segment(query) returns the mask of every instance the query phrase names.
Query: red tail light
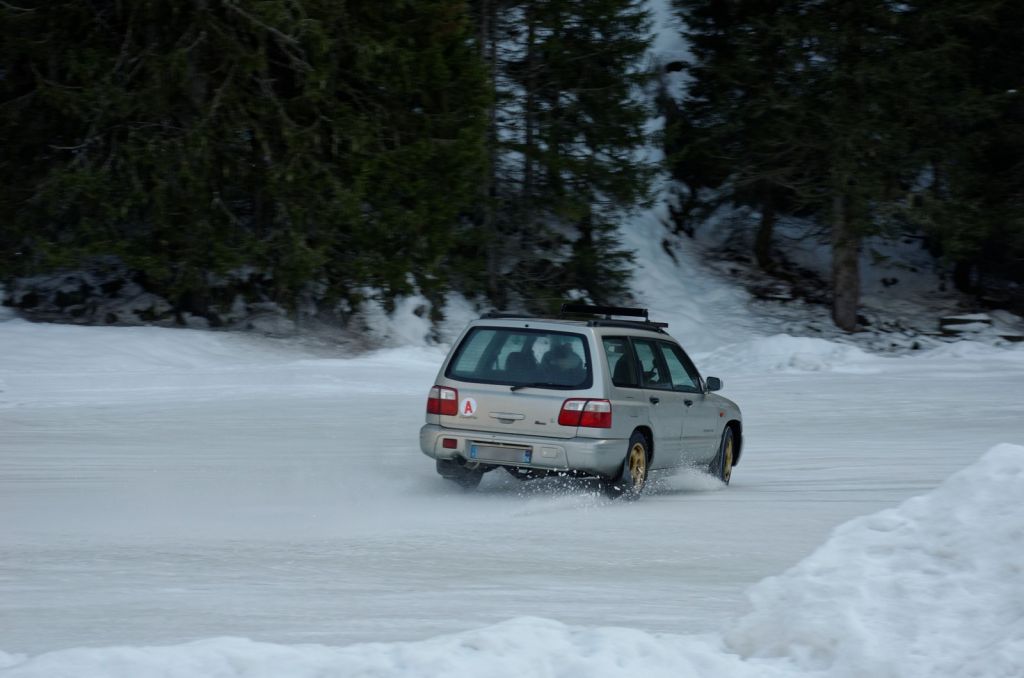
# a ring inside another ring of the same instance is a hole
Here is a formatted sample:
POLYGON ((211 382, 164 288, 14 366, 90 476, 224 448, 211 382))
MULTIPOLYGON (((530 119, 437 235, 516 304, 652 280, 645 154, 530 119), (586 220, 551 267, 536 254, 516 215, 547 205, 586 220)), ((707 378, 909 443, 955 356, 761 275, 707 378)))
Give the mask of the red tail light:
POLYGON ((430 390, 428 397, 427 408, 427 413, 448 416, 453 416, 457 415, 458 405, 458 394, 456 390, 450 388, 438 386, 434 386, 430 390))
POLYGON ((569 399, 564 402, 558 418, 559 425, 575 427, 610 428, 612 424, 612 414, 611 403, 607 400, 569 399))

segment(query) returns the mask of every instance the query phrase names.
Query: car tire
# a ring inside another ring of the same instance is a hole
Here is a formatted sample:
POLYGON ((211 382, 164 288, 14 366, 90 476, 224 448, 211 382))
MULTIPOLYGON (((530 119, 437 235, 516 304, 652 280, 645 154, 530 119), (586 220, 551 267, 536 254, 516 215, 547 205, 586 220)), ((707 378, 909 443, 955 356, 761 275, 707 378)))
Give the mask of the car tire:
POLYGON ((612 498, 621 498, 629 500, 638 499, 646 485, 649 473, 650 454, 648 441, 641 432, 635 430, 630 439, 622 467, 616 477, 608 479, 604 482, 605 493, 612 498))
POLYGON ((444 460, 438 459, 436 462, 437 473, 447 480, 451 481, 467 491, 476 488, 479 484, 484 474, 484 470, 480 468, 478 463, 471 466, 467 464, 460 464, 452 460, 444 460))
POLYGON ((725 485, 729 485, 735 456, 735 448, 734 435, 731 427, 727 426, 723 432, 721 441, 716 455, 709 467, 708 472, 717 478, 725 485))

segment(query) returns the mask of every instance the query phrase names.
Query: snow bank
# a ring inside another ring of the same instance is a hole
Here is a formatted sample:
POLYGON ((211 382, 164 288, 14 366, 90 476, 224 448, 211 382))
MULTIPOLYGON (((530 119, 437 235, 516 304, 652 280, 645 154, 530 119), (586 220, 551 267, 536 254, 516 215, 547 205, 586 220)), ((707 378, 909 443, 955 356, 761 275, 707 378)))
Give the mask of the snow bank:
POLYGON ((62 650, 33 657, 0 654, 0 678, 258 678, 478 676, 521 678, 697 677, 766 678, 789 676, 940 678, 1021 676, 1024 663, 1024 568, 1018 553, 1024 529, 1024 446, 1000 445, 929 493, 894 508, 841 525, 825 545, 792 570, 757 584, 750 593, 753 610, 723 637, 657 635, 624 628, 576 628, 546 619, 520 618, 483 629, 411 643, 376 643, 337 648, 318 645, 276 645, 235 638, 216 638, 167 647, 124 647, 62 650))
POLYGON ((975 359, 988 360, 995 359, 1016 362, 1024 361, 1024 343, 1011 344, 1007 346, 995 346, 977 341, 962 340, 942 345, 927 351, 922 355, 929 358, 938 358, 975 359))
POLYGON ((430 319, 432 303, 421 295, 402 296, 395 300, 394 310, 389 313, 385 311, 381 303, 371 298, 362 305, 360 314, 368 336, 372 338, 375 345, 392 348, 410 346, 419 347, 451 343, 471 320, 478 318, 480 314, 473 304, 462 295, 453 293, 447 295, 441 310, 445 318, 435 325, 430 319))
POLYGON ((174 371, 198 367, 213 368, 271 360, 280 361, 285 352, 271 347, 285 345, 265 342, 262 338, 233 333, 151 327, 108 327, 34 323, 19 319, 9 319, 3 323, 0 333, 0 349, 4 357, 5 366, 26 372, 57 373, 68 371, 101 372, 129 372, 142 369, 174 371))
MULTIPOLYGON (((854 345, 813 337, 799 337, 782 334, 777 334, 725 345, 710 352, 694 354, 695 358, 703 373, 726 377, 731 374, 744 374, 764 372, 827 372, 857 374, 878 373, 897 364, 894 357, 871 354, 854 345)), ((958 360, 1003 361, 1013 363, 1024 362, 1024 344, 998 347, 979 342, 958 341, 901 357, 903 361, 947 360, 952 357, 958 360)))
POLYGON ((387 347, 396 347, 404 345, 423 346, 428 343, 432 330, 429 314, 431 303, 419 294, 396 298, 393 311, 388 313, 380 302, 372 298, 363 302, 359 314, 365 326, 368 336, 372 337, 375 344, 387 347))
POLYGON ((972 466, 954 475, 929 494, 908 500, 897 508, 851 521, 837 528, 829 542, 786 574, 764 580, 750 591, 754 610, 727 635, 729 646, 747 657, 787 658, 804 671, 825 671, 831 677, 872 675, 878 677, 983 676, 1024 676, 1024 561, 1020 556, 1024 533, 1024 447, 1005 444, 993 448, 972 466))
POLYGON ((66 650, 46 654, 0 672, 4 678, 246 678, 343 678, 423 677, 453 678, 485 676, 489 678, 638 678, 686 678, 690 676, 734 675, 739 661, 707 643, 687 638, 672 640, 625 628, 577 629, 546 619, 521 618, 480 630, 416 643, 369 644, 340 648, 312 645, 283 646, 232 638, 211 639, 170 647, 132 647, 66 650))
MULTIPOLYGON (((0 321, 0 409, 30 404, 45 407, 79 404, 108 404, 146 400, 153 402, 251 397, 261 393, 308 393, 311 389, 358 390, 361 384, 389 383, 396 392, 412 386, 398 378, 409 373, 432 375, 444 357, 444 348, 424 345, 384 349, 352 358, 341 358, 341 349, 289 339, 273 339, 251 334, 151 327, 103 327, 32 323, 18 318, 0 321)), ((422 384, 414 384, 418 392, 431 376, 424 376, 422 384)))
POLYGON ((702 370, 709 373, 780 372, 797 372, 826 371, 856 373, 876 372, 879 359, 854 346, 811 337, 797 337, 780 334, 728 345, 697 357, 702 370))
POLYGON ((150 327, 92 327, 29 322, 11 318, 0 325, 0 409, 32 403, 44 406, 64 405, 74 403, 123 402, 160 394, 172 398, 195 398, 214 385, 219 392, 259 381, 252 366, 257 366, 265 372, 268 365, 280 365, 305 354, 275 343, 244 335, 193 330, 150 327), (223 377, 234 372, 239 378, 226 388, 223 377))

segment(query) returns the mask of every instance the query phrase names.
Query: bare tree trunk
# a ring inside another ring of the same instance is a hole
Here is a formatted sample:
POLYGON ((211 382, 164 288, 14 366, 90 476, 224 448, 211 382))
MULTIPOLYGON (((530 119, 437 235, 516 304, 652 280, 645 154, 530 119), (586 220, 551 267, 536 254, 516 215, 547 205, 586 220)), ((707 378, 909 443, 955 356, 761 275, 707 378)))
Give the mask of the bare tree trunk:
POLYGON ((955 262, 952 277, 955 289, 968 294, 977 294, 979 291, 974 279, 974 263, 968 260, 961 259, 955 262))
POLYGON ((535 106, 536 50, 535 46, 536 34, 535 20, 531 12, 527 12, 527 38, 526 51, 527 75, 525 97, 524 124, 525 128, 524 149, 524 173, 522 193, 528 212, 528 218, 532 217, 532 202, 534 187, 534 160, 533 156, 535 141, 534 137, 535 125, 535 106))
POLYGON ((832 248, 833 252, 832 279, 833 304, 832 316, 835 323, 841 330, 854 331, 857 325, 857 313, 859 301, 859 267, 860 237, 850 220, 846 196, 838 195, 833 200, 832 248))
POLYGON ((496 171, 497 161, 497 75, 496 0, 480 0, 477 33, 478 54, 486 66, 492 96, 488 114, 485 144, 487 151, 486 165, 481 183, 481 228, 485 236, 485 249, 488 296, 498 308, 503 308, 506 300, 499 276, 499 265, 500 253, 498 249, 502 240, 499 236, 495 211, 498 192, 496 171))

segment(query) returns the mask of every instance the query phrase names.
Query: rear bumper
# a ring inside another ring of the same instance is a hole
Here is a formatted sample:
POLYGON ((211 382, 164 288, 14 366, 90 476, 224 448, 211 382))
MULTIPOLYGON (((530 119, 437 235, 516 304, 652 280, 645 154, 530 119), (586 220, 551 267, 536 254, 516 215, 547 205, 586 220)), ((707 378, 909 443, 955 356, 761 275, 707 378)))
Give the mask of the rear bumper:
POLYGON ((426 424, 420 430, 420 449, 426 456, 436 459, 463 459, 490 465, 513 466, 558 471, 572 471, 605 476, 614 476, 621 467, 626 454, 628 441, 624 439, 562 438, 550 438, 450 429, 433 424, 426 424), (503 453, 506 449, 510 452, 517 450, 529 450, 529 462, 525 462, 521 456, 503 453), (456 440, 454 448, 443 448, 443 439, 456 440), (477 446, 478 454, 474 459, 471 450, 473 445, 477 446))

